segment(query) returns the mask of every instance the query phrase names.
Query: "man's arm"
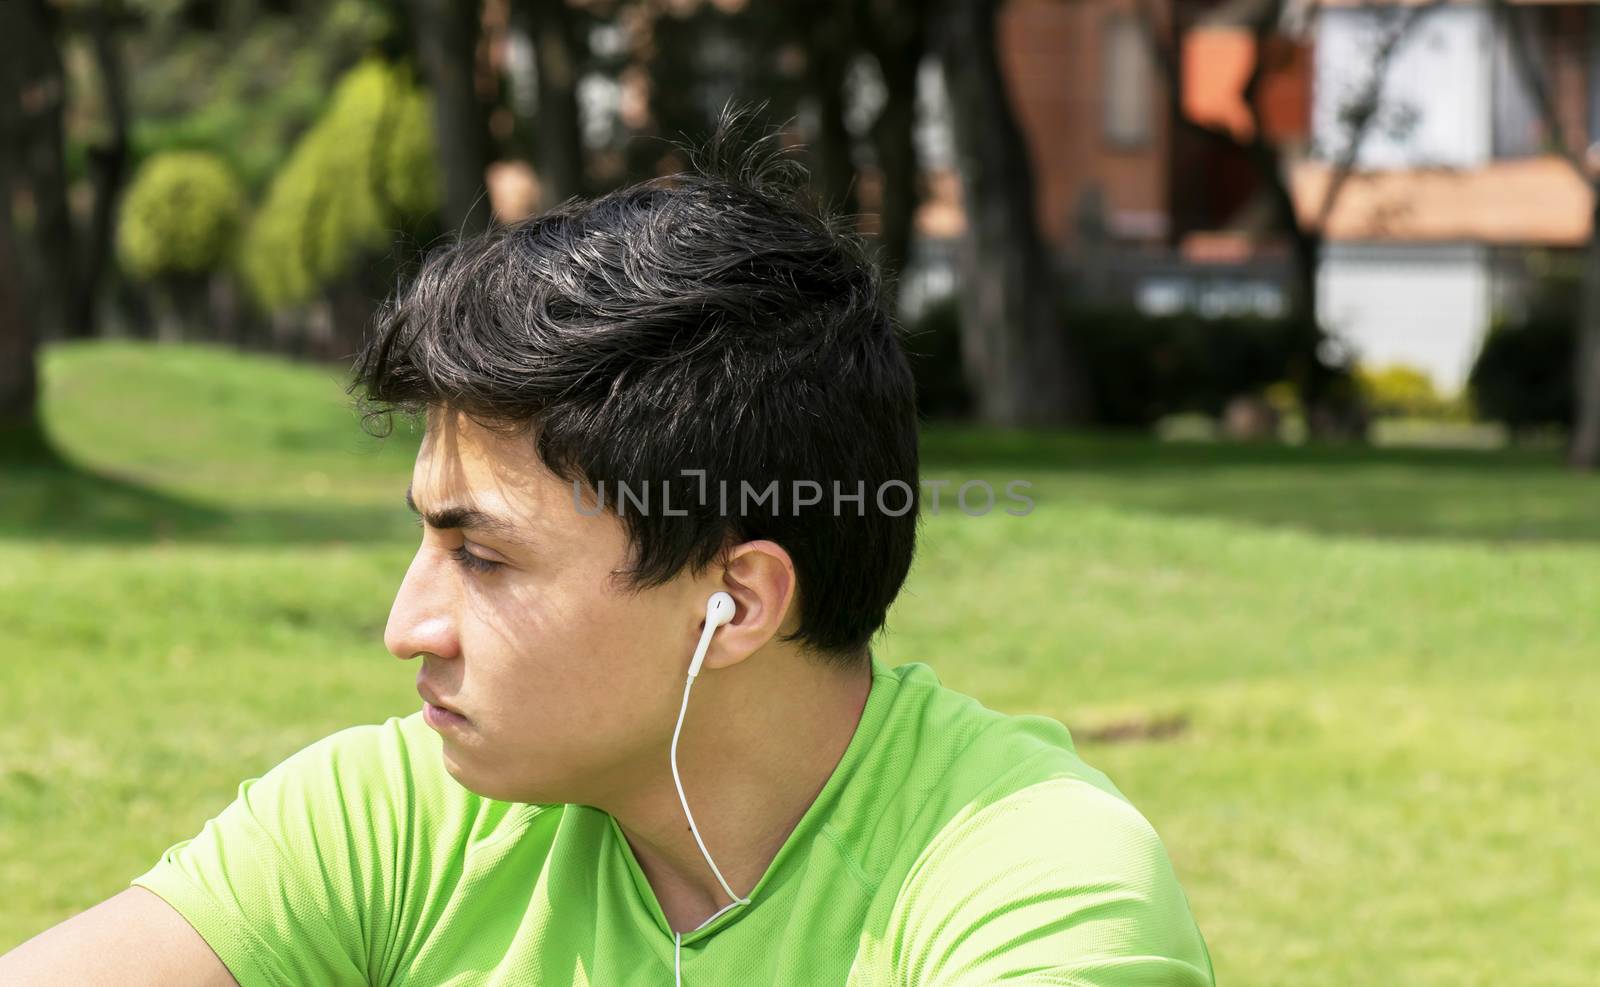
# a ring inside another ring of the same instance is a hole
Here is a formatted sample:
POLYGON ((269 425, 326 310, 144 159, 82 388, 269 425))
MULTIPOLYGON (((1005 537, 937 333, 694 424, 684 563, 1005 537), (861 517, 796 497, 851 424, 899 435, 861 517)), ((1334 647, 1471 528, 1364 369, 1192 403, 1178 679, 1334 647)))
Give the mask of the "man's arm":
POLYGON ((40 935, 0 960, 0 985, 118 984, 276 987, 387 982, 403 956, 403 930, 392 919, 404 908, 393 879, 399 847, 411 847, 414 834, 404 809, 395 809, 395 785, 410 790, 400 718, 385 723, 348 728, 308 745, 260 776, 240 782, 235 799, 191 837, 169 847, 149 870, 131 880, 133 887, 40 935))
POLYGON ((238 987, 235 979, 207 943, 182 916, 157 895, 141 887, 131 887, 38 935, 0 957, 0 983, 44 987, 238 987))

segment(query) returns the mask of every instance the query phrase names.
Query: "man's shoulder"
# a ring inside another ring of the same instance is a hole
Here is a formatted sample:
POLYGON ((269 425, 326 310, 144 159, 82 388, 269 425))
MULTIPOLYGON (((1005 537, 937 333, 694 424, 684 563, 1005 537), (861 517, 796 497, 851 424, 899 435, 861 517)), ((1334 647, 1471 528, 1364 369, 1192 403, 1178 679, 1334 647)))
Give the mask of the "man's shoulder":
POLYGON ((1141 867, 1166 864, 1166 855, 1155 829, 1108 776, 1081 758, 1066 726, 1048 715, 996 713, 964 695, 948 691, 939 701, 952 707, 945 729, 957 739, 945 754, 949 765, 940 778, 939 802, 946 803, 948 814, 927 846, 924 863, 947 856, 951 861, 985 859, 996 865, 1008 858, 1061 868, 1088 860, 1117 859, 1141 867))
POLYGON ((547 807, 498 802, 465 789, 445 770, 439 736, 416 714, 346 727, 313 741, 278 764, 262 778, 245 782, 240 796, 298 805, 311 816, 307 821, 318 827, 348 827, 369 832, 394 828, 437 837, 448 831, 469 829, 479 836, 547 807))
POLYGON ((913 867, 926 880, 959 888, 1005 869, 1050 876, 1060 884, 1103 882, 1112 870, 1123 884, 1153 889, 1176 887, 1168 855, 1154 827, 1107 775, 1081 758, 1066 726, 1052 717, 1033 714, 1009 714, 990 709, 973 697, 942 685, 931 668, 896 668, 905 714, 897 742, 916 746, 917 790, 906 794, 921 807, 922 853, 913 867))
POLYGON ((194 835, 171 846, 151 868, 130 882, 158 894, 196 929, 242 983, 387 982, 386 963, 398 962, 409 936, 423 934, 397 923, 438 915, 474 865, 476 855, 520 834, 539 807, 493 801, 466 790, 445 771, 438 737, 414 716, 343 728, 303 746, 261 774, 240 783, 237 796, 194 835))
POLYGON ((902 742, 919 745, 914 758, 924 766, 922 788, 912 795, 922 803, 920 851, 894 890, 893 922, 888 935, 898 954, 897 967, 915 972, 915 982, 942 983, 942 970, 987 969, 979 957, 992 953, 1031 968, 1056 970, 1063 957, 1081 957, 1088 966, 1071 968, 1072 982, 1097 983, 1093 964, 1135 962, 1151 973, 1151 983, 1210 984, 1210 962, 1167 852, 1154 827, 1106 775, 1080 758, 1067 727, 1050 716, 1000 713, 961 692, 942 686, 930 668, 896 669, 905 716, 899 730, 902 742))
POLYGON ((1018 867, 1072 882, 1095 883, 1114 871, 1133 885, 1170 878, 1170 863, 1160 837, 1146 817, 1121 794, 1076 777, 1062 776, 1039 780, 970 803, 948 821, 924 851, 921 866, 942 870, 960 883, 963 871, 974 867, 979 873, 1018 867))
POLYGON ((985 982, 1042 977, 1028 982, 1103 984, 1133 982, 1209 987, 1215 982, 1210 956, 1163 843, 1147 819, 1123 797, 1077 778, 1064 777, 1040 781, 959 812, 924 849, 897 891, 889 937, 895 948, 895 966, 916 983, 966 983, 971 975, 985 982))
POLYGON ((1107 776, 1081 759, 1068 728, 1056 718, 1034 714, 1010 714, 991 709, 974 697, 943 685, 930 667, 920 662, 897 667, 890 672, 899 688, 900 722, 896 730, 898 744, 912 737, 921 758, 938 768, 937 785, 940 790, 965 802, 974 799, 990 801, 1041 782, 1074 779, 1119 799, 1123 796, 1107 776))
POLYGON ((1051 852, 1117 842, 1159 850, 1152 828, 1110 779, 1079 756, 1067 727, 1050 716, 1003 714, 956 690, 943 686, 930 667, 918 662, 890 670, 895 695, 889 720, 868 760, 869 799, 857 800, 834 816, 834 828, 860 838, 863 871, 887 879, 910 862, 904 853, 913 845, 924 850, 919 866, 944 866, 987 846, 991 856, 1028 850, 1027 839, 1051 852), (880 824, 885 815, 899 821, 890 834, 880 824))
POLYGON ((301 784, 328 785, 350 794, 360 791, 374 793, 387 789, 413 790, 416 785, 435 787, 448 778, 442 767, 438 737, 421 721, 420 713, 404 717, 392 716, 380 723, 367 723, 344 727, 311 742, 283 760, 273 771, 293 778, 301 784))
POLYGON ((380 722, 350 725, 326 735, 308 746, 322 749, 334 756, 342 755, 367 761, 407 761, 415 757, 426 757, 430 764, 438 761, 442 745, 437 733, 426 725, 419 711, 405 716, 391 716, 380 722))

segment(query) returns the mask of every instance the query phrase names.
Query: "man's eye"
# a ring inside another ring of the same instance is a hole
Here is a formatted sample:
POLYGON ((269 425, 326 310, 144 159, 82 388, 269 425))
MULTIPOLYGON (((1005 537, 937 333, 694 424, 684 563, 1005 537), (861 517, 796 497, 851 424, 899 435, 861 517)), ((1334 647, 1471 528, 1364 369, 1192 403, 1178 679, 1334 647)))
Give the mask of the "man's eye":
POLYGON ((465 545, 449 551, 451 556, 458 564, 471 571, 482 573, 490 572, 500 567, 500 563, 485 559, 467 551, 465 545))

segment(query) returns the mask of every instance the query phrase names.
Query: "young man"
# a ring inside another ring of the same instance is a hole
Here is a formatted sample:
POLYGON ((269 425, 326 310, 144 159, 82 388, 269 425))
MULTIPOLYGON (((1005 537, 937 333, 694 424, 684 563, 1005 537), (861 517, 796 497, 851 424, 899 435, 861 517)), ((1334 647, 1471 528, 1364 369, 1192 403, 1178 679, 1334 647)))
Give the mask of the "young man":
POLYGON ((424 532, 391 611, 385 644, 398 659, 416 660, 420 713, 337 732, 242 786, 237 800, 118 895, 0 958, 0 982, 33 984, 448 985, 917 985, 1212 985, 1211 962, 1160 840, 1110 781, 1078 758, 1065 728, 1046 717, 1006 717, 942 687, 925 663, 889 668, 868 647, 910 569, 917 521, 917 421, 909 367, 860 241, 803 199, 800 175, 766 138, 742 147, 728 118, 686 173, 563 207, 438 252, 383 313, 357 368, 370 415, 419 412, 427 426, 407 495, 424 532))

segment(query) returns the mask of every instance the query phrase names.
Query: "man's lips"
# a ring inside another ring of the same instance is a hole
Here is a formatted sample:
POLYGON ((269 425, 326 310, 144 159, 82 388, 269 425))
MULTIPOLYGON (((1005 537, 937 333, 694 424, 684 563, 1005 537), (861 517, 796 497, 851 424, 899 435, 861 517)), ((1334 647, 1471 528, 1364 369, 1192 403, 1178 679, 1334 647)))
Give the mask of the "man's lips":
POLYGON ((430 705, 446 711, 466 720, 465 715, 452 705, 441 700, 433 686, 418 678, 417 685, 417 691, 421 698, 430 705))

